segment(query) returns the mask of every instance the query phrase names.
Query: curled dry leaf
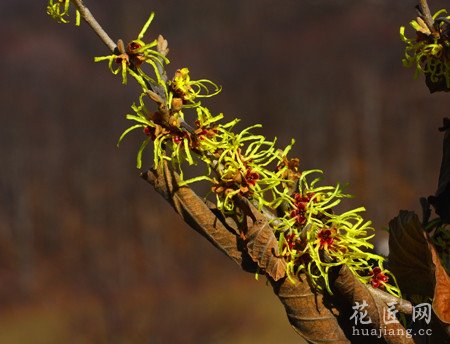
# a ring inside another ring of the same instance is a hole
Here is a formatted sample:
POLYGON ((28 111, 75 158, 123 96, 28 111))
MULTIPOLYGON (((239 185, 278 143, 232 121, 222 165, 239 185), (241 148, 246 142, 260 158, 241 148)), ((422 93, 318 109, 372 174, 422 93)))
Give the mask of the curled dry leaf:
POLYGON ((431 243, 429 243, 429 247, 432 255, 433 262, 436 267, 435 274, 436 282, 434 294, 433 302, 432 306, 435 313, 440 320, 446 324, 450 324, 450 278, 442 265, 438 255, 435 249, 431 243))
POLYGON ((336 343, 341 344, 350 342, 345 335, 338 323, 336 317, 339 314, 337 310, 325 305, 323 295, 321 294, 314 294, 306 281, 306 276, 302 275, 302 281, 296 279, 294 283, 286 278, 276 281, 270 280, 275 293, 278 297, 284 306, 290 323, 297 332, 310 343, 336 343))
POLYGON ((286 272, 286 264, 283 258, 279 257, 278 244, 273 231, 264 215, 249 202, 244 197, 239 199, 240 206, 245 208, 244 214, 245 212, 253 221, 245 231, 245 239, 248 252, 250 256, 258 265, 261 269, 276 281, 284 277, 286 272))
POLYGON ((389 269, 393 272, 397 279, 400 289, 405 293, 432 297, 434 290, 434 267, 426 238, 418 217, 414 212, 404 211, 400 211, 399 215, 390 221, 389 226, 389 269))
POLYGON ((395 301, 395 308, 402 313, 406 314, 410 314, 409 315, 413 313, 413 305, 409 301, 402 299, 396 297, 378 288, 374 288, 369 284, 367 284, 366 287, 373 296, 380 299, 385 303, 394 303, 395 301))
MULTIPOLYGON (((369 291, 367 287, 358 280, 355 277, 345 265, 340 268, 339 273, 333 285, 336 291, 336 293, 343 297, 349 304, 354 305, 357 301, 360 305, 364 302, 368 304, 365 309, 371 321, 369 325, 374 329, 384 328, 387 330, 382 332, 384 340, 390 344, 414 344, 413 340, 404 335, 406 330, 403 327, 398 321, 392 319, 386 318, 386 313, 388 308, 387 304, 383 302, 381 298, 376 297, 369 291)), ((371 339, 367 338, 367 342, 371 339)))
POLYGON ((239 238, 235 235, 223 224, 209 207, 188 187, 178 187, 178 176, 168 168, 167 163, 157 171, 151 170, 142 174, 143 178, 153 185, 157 192, 161 194, 172 206, 185 222, 220 250, 241 266, 247 271, 256 271, 256 267, 251 268, 251 264, 249 257, 243 257, 242 249, 243 243, 239 242, 239 238))
POLYGON ((286 272, 286 265, 285 260, 278 256, 278 243, 273 233, 272 229, 268 224, 267 220, 257 219, 249 229, 246 239, 248 252, 250 256, 258 265, 263 270, 276 281, 284 277, 286 272))

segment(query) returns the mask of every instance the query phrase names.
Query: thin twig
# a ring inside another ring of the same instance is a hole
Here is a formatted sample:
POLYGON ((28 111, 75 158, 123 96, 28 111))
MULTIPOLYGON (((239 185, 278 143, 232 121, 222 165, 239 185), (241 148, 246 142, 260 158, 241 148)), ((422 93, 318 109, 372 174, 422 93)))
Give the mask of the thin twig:
POLYGON ((419 0, 420 5, 420 10, 423 16, 423 18, 422 18, 432 33, 436 32, 436 30, 434 26, 434 22, 430 9, 428 5, 427 0, 419 0))
MULTIPOLYGON (((82 0, 71 0, 81 14, 81 16, 113 53, 115 51, 117 46, 103 29, 89 10, 84 4, 82 0)), ((166 99, 164 90, 158 85, 152 85, 148 84, 149 88, 157 94, 163 101, 156 100, 151 97, 150 98, 157 103, 165 103, 166 99)), ((166 56, 169 50, 167 41, 159 34, 157 48, 159 53, 166 56)), ((167 82, 167 76, 163 67, 165 62, 160 58, 160 62, 157 66, 159 72, 164 82, 167 82)), ((260 207, 262 211, 270 221, 276 220, 273 214, 263 206, 261 207, 256 203, 255 206, 260 207)), ((186 122, 182 119, 181 126, 191 134, 195 135, 194 129, 186 122)), ((212 155, 207 153, 208 157, 212 158, 213 167, 221 167, 217 165, 217 160, 212 155)))
POLYGON ((114 52, 116 48, 116 44, 103 29, 94 17, 89 10, 84 4, 82 0, 72 0, 72 2, 80 13, 85 22, 90 26, 103 42, 107 46, 111 52, 114 52))

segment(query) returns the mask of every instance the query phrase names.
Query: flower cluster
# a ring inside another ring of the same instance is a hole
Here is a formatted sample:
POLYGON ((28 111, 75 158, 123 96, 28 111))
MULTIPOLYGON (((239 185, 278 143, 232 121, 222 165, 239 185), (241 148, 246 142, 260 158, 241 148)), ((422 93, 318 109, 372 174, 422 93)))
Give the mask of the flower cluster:
POLYGON ((205 97, 209 97, 213 96, 217 94, 221 91, 220 87, 209 80, 206 79, 193 81, 190 77, 188 68, 184 68, 177 70, 174 77, 169 83, 170 88, 175 99, 180 99, 185 107, 195 107, 201 104, 195 101, 196 99, 205 97), (214 90, 211 92, 207 85, 211 86, 214 90))
POLYGON ((95 58, 95 62, 104 61, 108 61, 109 68, 113 74, 121 74, 123 84, 127 84, 127 76, 130 75, 137 81, 144 91, 152 90, 161 88, 161 92, 160 96, 168 97, 168 89, 163 75, 164 65, 170 63, 166 56, 168 52, 167 41, 161 36, 148 43, 146 43, 142 40, 154 17, 154 13, 152 13, 136 39, 128 43, 126 48, 121 40, 118 41, 117 46, 116 53, 110 55, 95 58), (149 76, 143 66, 149 66, 156 78, 149 76))
POLYGON ((333 267, 345 264, 362 282, 385 288, 394 295, 399 295, 399 289, 387 283, 388 271, 383 269, 383 258, 367 251, 373 247, 369 240, 370 222, 364 221, 360 214, 365 209, 359 208, 339 214, 335 212, 336 207, 346 195, 339 186, 320 186, 322 172, 318 170, 300 171, 299 159, 287 157, 295 141, 283 149, 276 148, 276 138, 270 140, 254 132, 261 125, 256 125, 240 130, 235 130, 239 120, 223 122, 224 114, 213 115, 210 110, 201 103, 202 98, 214 96, 222 89, 208 79, 192 80, 188 68, 177 69, 172 79, 168 80, 165 71, 165 65, 169 63, 167 43, 161 36, 149 43, 144 43, 143 38, 153 18, 153 13, 136 39, 125 45, 119 41, 117 54, 96 58, 96 61, 108 61, 110 70, 115 74, 121 74, 124 84, 130 74, 143 88, 138 102, 132 105, 133 114, 125 116, 134 123, 123 132, 119 139, 119 144, 130 131, 140 129, 145 137, 137 153, 137 167, 141 168, 144 150, 151 141, 153 145, 153 163, 155 167, 167 160, 180 175, 181 186, 201 181, 209 183, 211 191, 210 195, 215 198, 218 209, 227 215, 241 215, 237 198, 244 197, 266 213, 272 213, 270 224, 278 241, 280 254, 286 261, 288 279, 304 272, 316 289, 331 291, 328 278, 329 270, 333 267), (186 174, 188 165, 202 166, 204 173, 190 178, 186 174), (151 77, 144 68, 145 65, 150 66, 151 77), (378 278, 379 284, 373 283, 373 278, 378 278), (376 262, 374 267, 369 261, 376 262), (387 276, 380 278, 373 276, 387 276))
POLYGON ((296 224, 300 225, 304 225, 307 221, 306 216, 306 212, 308 205, 309 201, 310 202, 314 195, 313 193, 307 193, 306 195, 302 195, 299 193, 295 193, 293 196, 295 202, 293 206, 293 209, 290 214, 290 217, 295 219, 296 220, 296 224))
MULTIPOLYGON (((278 226, 274 226, 279 236, 279 244, 281 253, 287 262, 287 274, 289 278, 301 272, 305 272, 313 284, 320 288, 325 288, 331 293, 328 276, 331 268, 344 264, 364 283, 370 283, 370 273, 373 269, 371 262, 375 262, 376 267, 386 275, 391 275, 389 271, 383 269, 384 258, 366 251, 374 247, 369 241, 373 236, 368 233, 373 230, 369 221, 364 221, 360 214, 365 209, 361 207, 339 214, 335 214, 335 209, 342 199, 350 196, 343 193, 339 185, 335 186, 319 186, 320 179, 318 176, 309 182, 310 176, 322 174, 320 170, 303 171, 299 180, 298 192, 294 193, 290 208, 285 212, 285 216, 280 219, 278 226)), ((376 285, 385 289, 395 295, 400 295, 397 287, 385 283, 376 285)))
POLYGON ((409 67, 415 67, 415 78, 422 72, 426 77, 429 88, 433 91, 443 90, 450 91, 450 16, 448 16, 446 10, 440 10, 432 16, 433 24, 430 28, 420 16, 410 22, 411 27, 415 30, 416 38, 408 38, 405 34, 405 27, 400 27, 400 35, 402 40, 406 43, 405 52, 405 56, 402 61, 404 66, 409 67))
MULTIPOLYGON (((59 23, 69 23, 68 17, 69 17, 70 4, 70 0, 49 0, 47 6, 47 14, 54 19, 59 23)), ((79 26, 80 24, 80 14, 78 10, 76 10, 76 25, 79 26)))

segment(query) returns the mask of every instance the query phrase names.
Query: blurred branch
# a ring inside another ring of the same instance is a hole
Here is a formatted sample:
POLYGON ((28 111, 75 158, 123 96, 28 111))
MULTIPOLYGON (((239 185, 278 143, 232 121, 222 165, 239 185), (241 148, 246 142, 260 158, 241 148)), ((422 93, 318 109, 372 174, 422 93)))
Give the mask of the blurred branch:
POLYGON ((83 19, 94 31, 102 41, 109 49, 112 52, 114 52, 116 48, 116 44, 109 36, 100 25, 90 11, 84 4, 82 0, 71 0, 72 2, 80 13, 83 19))

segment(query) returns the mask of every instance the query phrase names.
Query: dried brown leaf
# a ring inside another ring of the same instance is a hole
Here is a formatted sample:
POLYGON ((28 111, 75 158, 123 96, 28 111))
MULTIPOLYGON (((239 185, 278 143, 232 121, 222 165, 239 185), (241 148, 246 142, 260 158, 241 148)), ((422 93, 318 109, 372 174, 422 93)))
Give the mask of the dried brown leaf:
POLYGON ((276 282, 271 280, 274 291, 284 306, 290 323, 298 333, 310 343, 336 343, 341 344, 350 342, 345 335, 338 323, 336 317, 338 314, 337 310, 330 310, 329 306, 325 305, 323 295, 321 294, 314 294, 306 281, 306 277, 302 275, 303 281, 296 279, 294 283, 286 278, 276 282))
POLYGON ((255 268, 249 267, 252 265, 248 257, 243 257, 241 245, 238 237, 232 233, 226 225, 222 223, 215 213, 188 187, 178 187, 179 180, 177 175, 171 171, 167 165, 157 171, 151 170, 143 174, 142 177, 155 187, 156 191, 162 195, 173 207, 185 222, 214 245, 246 270, 255 271, 255 268))
POLYGON ((278 243, 273 233, 273 231, 266 220, 257 219, 250 228, 247 235, 247 248, 250 256, 258 265, 261 268, 276 281, 284 277, 285 275, 286 265, 284 260, 278 256, 278 243))
POLYGON ((403 292, 410 294, 415 294, 432 297, 434 290, 434 268, 426 237, 419 220, 417 216, 414 212, 404 211, 400 211, 399 215, 389 222, 389 227, 390 231, 389 242, 389 255, 390 269, 396 277, 400 288, 403 292))
POLYGON ((243 213, 251 219, 245 220, 241 229, 245 237, 246 246, 249 255, 258 265, 263 271, 276 281, 284 277, 286 272, 286 264, 283 258, 279 256, 278 246, 278 242, 271 227, 268 222, 267 218, 245 198, 239 196, 236 200, 238 206, 243 213))
POLYGON ((435 313, 440 320, 446 324, 450 324, 450 278, 442 265, 438 255, 435 249, 430 242, 429 246, 432 256, 433 262, 436 268, 435 271, 436 284, 434 294, 433 302, 432 306, 435 313))
POLYGON ((333 285, 337 293, 339 293, 347 302, 354 306, 357 301, 360 305, 364 302, 367 303, 366 311, 371 320, 370 326, 375 329, 385 328, 387 330, 382 333, 385 341, 390 344, 411 344, 415 342, 412 339, 405 336, 406 331, 402 325, 397 321, 385 321, 386 319, 391 320, 386 317, 388 306, 381 298, 376 297, 370 292, 366 286, 356 279, 347 266, 344 265, 340 268, 338 276, 333 285))
POLYGON ((374 288, 369 284, 365 286, 373 296, 374 298, 378 298, 387 304, 387 303, 391 303, 395 302, 395 308, 401 312, 401 313, 408 314, 412 314, 413 312, 413 305, 409 301, 402 299, 398 298, 387 292, 378 288, 374 288))

